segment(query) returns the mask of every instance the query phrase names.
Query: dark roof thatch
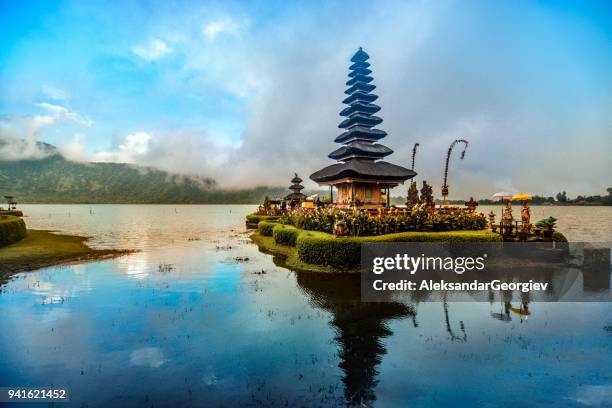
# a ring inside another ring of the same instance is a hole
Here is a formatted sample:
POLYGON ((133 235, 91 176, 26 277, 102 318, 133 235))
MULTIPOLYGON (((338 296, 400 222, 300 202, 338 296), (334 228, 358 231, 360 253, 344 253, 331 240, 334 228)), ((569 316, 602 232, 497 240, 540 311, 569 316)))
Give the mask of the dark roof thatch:
POLYGON ((350 161, 334 164, 326 167, 310 175, 311 179, 316 182, 331 182, 348 177, 360 179, 366 179, 395 182, 402 182, 415 176, 417 173, 409 169, 383 161, 376 162, 359 160, 348 160, 350 161))
POLYGON ((380 159, 394 152, 392 149, 380 144, 374 144, 359 142, 358 141, 345 146, 343 146, 328 155, 328 157, 337 160, 341 160, 353 157, 362 157, 374 159, 380 159))
POLYGON ((369 59, 369 55, 360 47, 358 51, 351 57, 350 61, 355 63, 360 62, 364 62, 369 59))
POLYGON ((356 126, 362 126, 367 128, 375 126, 382 122, 382 118, 376 116, 370 115, 356 114, 346 119, 337 126, 340 128, 350 128, 356 126))
POLYGON ((357 68, 349 73, 348 77, 354 77, 360 75, 367 76, 371 74, 372 72, 370 69, 366 68, 357 68))
POLYGON ((378 96, 374 94, 370 94, 363 92, 359 91, 352 94, 346 98, 342 101, 345 104, 349 104, 349 105, 356 101, 369 102, 367 103, 372 102, 376 100, 378 96))
POLYGON ((375 141, 383 138, 388 134, 384 131, 379 129, 370 129, 365 127, 357 126, 344 132, 335 138, 335 143, 346 143, 352 140, 364 140, 375 141))
POLYGON ((377 105, 365 102, 357 102, 342 110, 340 113, 341 116, 350 116, 355 113, 368 114, 373 114, 379 111, 381 108, 377 105))
POLYGON ((352 71, 363 69, 366 69, 370 67, 370 64, 367 62, 357 62, 353 64, 348 68, 352 71))
POLYGON ((358 82, 363 83, 369 83, 373 81, 373 77, 365 75, 360 74, 353 77, 346 82, 346 86, 351 86, 358 82))
POLYGON ((374 90, 376 87, 375 85, 359 82, 357 82, 352 86, 345 91, 344 93, 348 95, 352 95, 353 93, 361 91, 361 92, 368 93, 374 90))

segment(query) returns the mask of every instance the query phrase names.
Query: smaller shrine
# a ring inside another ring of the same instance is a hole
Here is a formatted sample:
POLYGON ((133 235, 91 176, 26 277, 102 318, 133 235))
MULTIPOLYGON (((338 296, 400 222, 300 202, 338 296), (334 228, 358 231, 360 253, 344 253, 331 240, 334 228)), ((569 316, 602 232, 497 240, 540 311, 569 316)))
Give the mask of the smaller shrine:
POLYGON ((288 188, 293 192, 284 197, 285 204, 286 203, 288 208, 292 209, 299 208, 302 202, 306 201, 306 196, 300 191, 305 188, 300 184, 303 180, 299 177, 297 173, 294 173, 294 177, 291 181, 292 185, 288 188))

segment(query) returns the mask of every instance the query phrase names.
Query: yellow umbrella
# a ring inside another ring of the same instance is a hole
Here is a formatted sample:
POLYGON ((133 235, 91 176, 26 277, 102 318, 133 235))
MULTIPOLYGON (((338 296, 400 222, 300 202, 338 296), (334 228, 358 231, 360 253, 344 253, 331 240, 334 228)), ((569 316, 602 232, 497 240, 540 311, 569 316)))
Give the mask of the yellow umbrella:
POLYGON ((532 200, 532 195, 527 194, 523 193, 520 193, 513 196, 512 197, 512 201, 528 201, 532 200))
POLYGON ((529 316, 530 314, 530 312, 529 311, 522 308, 511 308, 511 311, 521 316, 529 316))

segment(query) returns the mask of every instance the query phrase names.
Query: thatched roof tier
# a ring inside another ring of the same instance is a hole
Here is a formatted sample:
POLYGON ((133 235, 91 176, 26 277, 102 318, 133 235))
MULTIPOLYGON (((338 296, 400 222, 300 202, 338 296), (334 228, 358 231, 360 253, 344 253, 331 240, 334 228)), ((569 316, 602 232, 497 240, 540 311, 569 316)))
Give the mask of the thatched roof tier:
POLYGON ((363 102, 370 103, 378 99, 377 95, 359 91, 354 93, 346 98, 342 101, 345 104, 349 104, 349 105, 357 101, 363 102))
POLYGON ((369 55, 360 47, 358 51, 351 57, 350 61, 354 63, 367 61, 369 59, 369 55))
POLYGON ((355 114, 373 114, 377 112, 381 109, 378 105, 364 102, 357 101, 341 111, 340 114, 342 116, 351 116, 355 114))
POLYGON ((357 82, 345 91, 344 93, 348 95, 352 95, 354 93, 359 91, 363 93, 369 93, 375 89, 377 87, 374 85, 361 82, 357 82))
POLYGON ((324 182, 332 182, 347 178, 383 181, 404 183, 402 182, 415 176, 416 172, 406 168, 383 161, 348 160, 350 161, 330 165, 314 173, 310 177, 312 180, 319 183, 324 182))
POLYGON ((346 82, 347 87, 348 86, 352 86, 356 83, 363 83, 367 84, 373 81, 373 77, 366 75, 360 74, 353 77, 346 82))
POLYGON ((383 145, 379 144, 364 143, 357 141, 348 145, 340 147, 340 148, 329 154, 329 157, 336 160, 346 160, 352 158, 380 159, 393 153, 393 150, 383 145))
POLYGON ((372 72, 370 69, 366 68, 356 68, 347 75, 352 78, 360 75, 363 76, 369 76, 372 72))
POLYGON ((375 141, 384 138, 387 134, 386 132, 379 129, 371 129, 364 127, 359 126, 355 126, 343 133, 336 137, 334 141, 337 143, 346 143, 357 140, 371 141, 375 141))
POLYGON ((382 123, 382 118, 372 115, 356 114, 346 119, 337 126, 340 128, 351 128, 356 126, 360 126, 370 128, 382 123))
POLYGON ((363 69, 368 69, 370 66, 371 65, 367 62, 357 62, 353 64, 348 68, 352 71, 363 69))

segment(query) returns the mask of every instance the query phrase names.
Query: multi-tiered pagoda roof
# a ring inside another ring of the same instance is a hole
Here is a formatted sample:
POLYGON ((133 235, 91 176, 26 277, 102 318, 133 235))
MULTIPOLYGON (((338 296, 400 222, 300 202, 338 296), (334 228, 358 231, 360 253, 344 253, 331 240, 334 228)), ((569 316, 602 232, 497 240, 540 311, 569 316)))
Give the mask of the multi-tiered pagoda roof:
POLYGON ((306 199, 305 195, 300 191, 305 188, 300 184, 303 180, 295 173, 294 177, 291 181, 292 185, 288 188, 293 191, 283 199, 290 201, 302 201, 306 199))
POLYGON ((319 183, 331 184, 335 181, 345 179, 374 180, 392 185, 402 182, 417 175, 414 171, 380 160, 394 152, 391 149, 377 142, 386 136, 386 132, 374 128, 382 122, 382 118, 375 115, 381 108, 373 103, 379 97, 371 92, 377 87, 372 84, 373 80, 370 67, 368 54, 360 48, 351 59, 349 79, 346 83, 348 88, 344 93, 348 95, 342 102, 349 105, 341 111, 340 115, 345 118, 338 126, 346 131, 336 137, 335 141, 344 145, 328 155, 329 157, 340 162, 329 166, 312 174, 310 178, 319 183))

